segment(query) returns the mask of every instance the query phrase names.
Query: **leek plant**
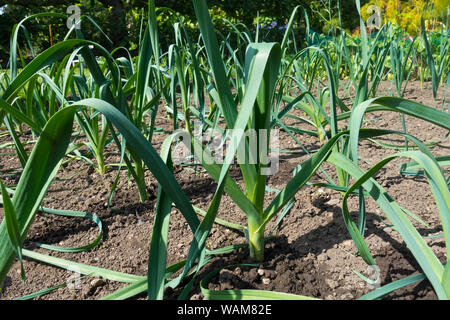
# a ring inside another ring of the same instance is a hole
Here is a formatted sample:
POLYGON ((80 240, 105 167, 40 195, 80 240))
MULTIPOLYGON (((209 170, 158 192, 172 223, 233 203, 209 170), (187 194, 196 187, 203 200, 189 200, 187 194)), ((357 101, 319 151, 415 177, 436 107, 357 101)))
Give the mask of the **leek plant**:
MULTIPOLYGON (((353 186, 349 189, 344 197, 343 208, 345 219, 354 240, 362 255, 367 261, 371 260, 367 248, 350 218, 346 205, 346 199, 351 191, 360 186, 364 186, 366 190, 380 206, 388 217, 393 223, 395 228, 400 234, 433 286, 440 299, 450 299, 448 253, 450 249, 448 228, 450 219, 450 195, 448 185, 439 162, 433 156, 426 146, 417 139, 404 133, 398 133, 413 141, 421 151, 402 152, 388 157, 378 163, 365 173, 355 167, 350 170, 351 162, 345 161, 341 156, 332 158, 331 162, 346 169, 356 180, 353 186), (423 168, 436 202, 443 228, 447 252, 447 263, 443 266, 408 219, 403 211, 372 178, 374 174, 390 161, 398 157, 406 157, 414 160, 416 164, 423 168)), ((375 98, 362 103, 352 110, 352 114, 350 122, 350 147, 354 164, 358 164, 358 142, 359 136, 358 131, 364 115, 372 104, 383 106, 388 110, 405 113, 428 121, 446 129, 450 129, 450 118, 448 114, 434 109, 428 108, 418 103, 397 98, 375 98)))
MULTIPOLYGON (((279 44, 273 43, 256 43, 248 45, 245 57, 245 73, 244 78, 245 91, 239 103, 240 107, 239 112, 230 88, 230 80, 225 68, 225 63, 222 59, 218 43, 205 0, 194 1, 194 6, 211 69, 214 75, 214 83, 218 96, 218 104, 224 117, 228 128, 236 132, 248 130, 254 130, 258 133, 264 130, 268 134, 264 137, 258 136, 256 141, 251 145, 242 138, 242 133, 238 136, 233 148, 227 149, 226 161, 216 179, 220 178, 226 174, 239 143, 244 143, 247 151, 251 148, 257 148, 256 158, 253 163, 239 163, 245 186, 245 195, 248 208, 244 211, 248 219, 248 236, 251 256, 258 261, 262 261, 264 257, 264 229, 267 217, 264 213, 264 196, 267 176, 264 169, 268 168, 267 160, 263 159, 263 151, 268 152, 269 148, 270 126, 272 101, 281 63, 281 48, 279 44)), ((200 155, 204 167, 207 161, 200 155)), ((206 169, 211 173, 213 169, 209 169, 206 164, 206 169)))
POLYGON ((432 89, 433 95, 436 100, 437 96, 437 92, 439 85, 445 81, 448 74, 450 70, 450 61, 448 57, 450 49, 450 32, 448 27, 449 15, 447 15, 447 27, 445 30, 441 27, 439 42, 439 51, 437 52, 436 59, 434 57, 434 53, 430 41, 423 17, 421 19, 421 23, 422 37, 424 42, 426 57, 427 66, 430 70, 432 83, 432 89))
POLYGON ((389 29, 390 59, 391 71, 390 71, 393 76, 394 86, 398 97, 403 97, 405 92, 415 64, 415 55, 416 55, 414 47, 415 39, 410 40, 402 33, 398 34, 390 24, 389 29))

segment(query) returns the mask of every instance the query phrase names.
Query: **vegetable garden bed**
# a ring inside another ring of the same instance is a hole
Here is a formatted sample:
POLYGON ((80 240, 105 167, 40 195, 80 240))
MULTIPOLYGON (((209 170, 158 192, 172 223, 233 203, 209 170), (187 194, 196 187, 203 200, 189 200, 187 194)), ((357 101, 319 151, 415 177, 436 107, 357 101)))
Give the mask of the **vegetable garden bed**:
MULTIPOLYGON (((324 299, 358 299, 371 291, 370 285, 355 273, 370 274, 367 264, 359 257, 343 220, 341 209, 342 196, 339 192, 307 185, 296 194, 294 205, 274 233, 275 237, 266 244, 265 262, 252 266, 239 266, 220 271, 205 287, 211 290, 244 289, 258 289, 290 293, 324 299)), ((119 185, 110 207, 105 205, 117 171, 111 169, 102 177, 90 165, 81 161, 71 161, 60 169, 42 205, 51 208, 92 212, 100 217, 103 227, 103 237, 100 244, 89 252, 75 253, 52 252, 51 256, 85 264, 146 277, 149 245, 149 236, 152 232, 157 188, 157 181, 147 172, 146 178, 150 199, 144 203, 139 203, 139 196, 135 184, 129 182, 125 169, 121 174, 119 185)), ((437 299, 429 281, 420 277, 421 269, 396 231, 391 228, 389 222, 373 200, 367 203, 367 222, 366 241, 380 269, 381 285, 416 275, 418 281, 387 295, 386 299, 437 299)), ((421 176, 405 176, 400 174, 399 165, 406 161, 397 161, 386 166, 375 178, 398 203, 416 214, 428 227, 416 221, 415 225, 423 236, 439 235, 442 231, 438 214, 425 178, 421 176)), ((95 222, 80 218, 70 218, 41 213, 37 216, 24 244, 24 248, 49 255, 49 250, 34 247, 36 242, 67 247, 82 246, 94 240, 99 233, 95 222)), ((26 258, 24 265, 27 279, 24 287, 21 282, 19 262, 14 263, 7 277, 2 293, 2 299, 13 299, 69 281, 74 278, 75 273, 26 258)), ((206 173, 199 169, 177 166, 174 175, 194 205, 206 210, 216 184, 206 173)), ((127 285, 120 282, 108 280, 96 282, 94 277, 81 278, 78 291, 65 286, 40 297, 40 299, 100 299, 127 285)), ((186 258, 192 236, 181 214, 174 207, 170 227, 168 248, 168 265, 186 258)), ((281 189, 295 167, 308 158, 286 133, 282 133, 281 148, 295 152, 280 157, 280 172, 268 181, 272 189, 281 189)), ((230 253, 216 256, 201 272, 187 299, 204 299, 198 282, 215 269, 230 265, 255 263, 248 256, 248 248, 244 247, 230 253)), ((440 141, 432 150, 435 156, 445 155, 450 147, 450 141, 443 139, 445 130, 408 116, 408 132, 424 141, 440 141)), ((211 250, 246 242, 242 231, 215 224, 205 246, 211 250)), ((429 82, 421 90, 419 80, 408 84, 406 98, 439 109, 441 104, 433 99, 429 82)), ((373 112, 366 117, 372 120, 366 126, 401 130, 401 121, 397 114, 388 112, 373 112)), ((396 151, 384 148, 368 141, 361 141, 360 156, 370 165, 396 151)), ((239 209, 228 196, 224 196, 217 217, 245 226, 245 220, 239 209)), ((7 184, 17 183, 18 175, 10 175, 21 165, 13 155, 1 155, 1 179, 7 184)), ((445 262, 445 250, 443 236, 425 240, 441 260, 445 262)), ((157 116, 156 128, 169 129, 172 124, 164 111, 157 116)), ((317 145, 317 139, 307 135, 295 134, 309 149, 317 145)), ((181 291, 169 289, 165 291, 165 299, 175 299, 181 291)), ((165 134, 156 134, 154 145, 158 150, 165 134)), ((324 177, 318 174, 310 182, 322 181, 324 177)), ((118 156, 111 155, 106 161, 116 162, 118 156)), ((11 141, 8 137, 2 137, 0 145, 11 141)), ((2 153, 14 152, 14 148, 3 148, 2 153)), ((357 200, 350 207, 357 213, 357 200)), ((383 88, 390 88, 390 82, 383 82, 383 88)), ((273 192, 268 194, 267 204, 274 196, 273 192)), ((31 136, 24 134, 21 138, 25 141, 31 136)), ((232 170, 232 176, 238 176, 238 171, 232 170)), ((276 220, 266 229, 272 230, 276 220)), ((143 299, 145 295, 135 297, 143 299)))

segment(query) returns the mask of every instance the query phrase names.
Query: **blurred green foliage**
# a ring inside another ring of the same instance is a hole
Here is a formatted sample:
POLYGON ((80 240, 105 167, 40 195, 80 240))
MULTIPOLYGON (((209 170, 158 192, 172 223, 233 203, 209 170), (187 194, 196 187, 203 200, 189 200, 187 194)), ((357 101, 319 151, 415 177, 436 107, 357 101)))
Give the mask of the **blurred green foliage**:
MULTIPOLYGON (((66 0, 46 0, 37 2, 29 0, 0 1, 0 65, 4 67, 8 60, 9 40, 13 26, 26 16, 42 12, 55 12, 66 13, 67 7, 71 5, 76 5, 80 7, 82 15, 88 15, 99 25, 112 42, 107 41, 100 31, 88 20, 84 20, 82 24, 83 33, 87 39, 91 39, 110 49, 122 46, 133 49, 137 49, 143 11, 147 6, 147 0, 103 0, 99 1, 87 0, 76 1, 66 0)), ((283 28, 295 7, 300 4, 307 10, 311 27, 316 32, 328 33, 339 26, 338 11, 339 3, 342 20, 342 27, 348 31, 353 30, 359 23, 356 7, 354 1, 336 0, 207 0, 217 29, 225 35, 229 27, 224 18, 234 22, 241 22, 254 32, 258 20, 260 25, 265 27, 261 33, 265 41, 280 41, 283 33, 283 28)), ((55 43, 63 38, 67 32, 66 21, 53 19, 41 19, 27 22, 25 25, 31 35, 34 50, 37 54, 50 46, 51 42, 55 43), (50 24, 52 39, 50 39, 50 24)), ((156 6, 169 8, 177 12, 182 18, 192 37, 199 37, 192 1, 180 0, 156 0, 156 6)), ((173 41, 174 36, 173 25, 177 20, 174 15, 165 11, 158 19, 160 34, 160 39, 162 48, 173 41)), ((295 34, 301 44, 304 33, 304 18, 302 13, 297 19, 295 34)), ((19 43, 25 58, 31 58, 31 51, 27 49, 26 42, 21 31, 19 43)), ((365 4, 368 0, 360 2, 365 4)))

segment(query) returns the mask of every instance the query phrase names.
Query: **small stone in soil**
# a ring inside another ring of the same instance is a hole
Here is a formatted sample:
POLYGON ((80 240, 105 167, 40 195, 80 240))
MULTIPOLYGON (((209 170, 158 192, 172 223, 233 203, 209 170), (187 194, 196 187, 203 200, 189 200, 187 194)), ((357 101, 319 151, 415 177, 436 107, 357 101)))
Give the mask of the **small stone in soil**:
POLYGON ((318 261, 326 261, 328 258, 326 253, 323 253, 321 254, 317 257, 318 261))
POLYGON ((332 199, 327 202, 325 203, 329 206, 333 206, 339 204, 340 200, 338 199, 332 199))
POLYGON ((352 247, 353 241, 351 240, 347 240, 343 242, 342 241, 342 245, 347 248, 348 248, 352 247))
POLYGON ((92 288, 96 288, 105 284, 105 281, 104 280, 100 278, 95 278, 97 279, 93 279, 90 283, 90 284, 92 288))
POLYGON ((190 300, 202 300, 202 295, 200 294, 195 294, 191 296, 190 300))

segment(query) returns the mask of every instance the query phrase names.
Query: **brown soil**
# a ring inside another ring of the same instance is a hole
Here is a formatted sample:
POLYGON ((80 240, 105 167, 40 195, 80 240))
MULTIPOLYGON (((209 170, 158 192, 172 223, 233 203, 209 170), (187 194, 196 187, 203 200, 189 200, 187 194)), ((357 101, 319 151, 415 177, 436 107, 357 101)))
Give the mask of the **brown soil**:
MULTIPOLYGON (((256 267, 237 267, 220 272, 209 284, 210 289, 252 288, 290 293, 331 300, 344 300, 355 299, 370 291, 369 285, 356 275, 354 270, 366 275, 371 270, 356 253, 356 249, 344 224, 341 211, 341 193, 310 186, 305 186, 296 195, 294 205, 275 233, 277 237, 267 243, 264 262, 256 267)), ((87 162, 71 161, 61 168, 42 205, 53 208, 87 211, 97 214, 102 219, 104 234, 101 244, 90 251, 76 254, 51 252, 35 247, 35 243, 44 243, 69 247, 83 245, 97 238, 98 231, 95 223, 77 218, 70 218, 38 213, 26 239, 25 248, 69 260, 137 275, 146 275, 149 246, 152 231, 157 184, 149 171, 146 177, 150 198, 146 203, 140 203, 135 183, 129 179, 124 168, 111 207, 107 207, 106 202, 117 171, 111 169, 101 177, 87 162)), ((393 230, 375 202, 370 199, 367 203, 367 225, 365 238, 381 272, 381 285, 418 273, 420 268, 397 232, 393 230)), ((401 176, 397 167, 407 159, 399 159, 390 163, 376 176, 377 180, 399 204, 412 211, 431 226, 431 230, 414 222, 422 235, 435 235, 442 231, 438 213, 425 177, 401 176)), ((8 275, 1 293, 1 298, 9 300, 62 283, 74 276, 71 272, 27 259, 23 262, 27 279, 25 285, 21 284, 19 262, 15 262, 8 275)), ((197 168, 176 166, 175 175, 181 186, 194 205, 206 210, 217 185, 206 173, 197 168)), ((36 299, 98 299, 126 285, 111 281, 94 284, 89 276, 81 280, 81 290, 74 290, 64 287, 36 299)), ((168 265, 187 257, 192 234, 182 215, 174 208, 172 213, 169 235, 168 265)), ((268 179, 271 188, 281 189, 292 176, 292 170, 307 158, 292 138, 282 131, 280 139, 281 147, 299 153, 281 155, 279 172, 268 179)), ((440 127, 406 116, 407 131, 424 141, 442 141, 432 151, 434 155, 446 155, 450 146, 449 140, 442 140, 446 133, 440 127)), ((207 241, 207 248, 212 249, 245 242, 244 234, 215 224, 207 241)), ((437 299, 429 281, 423 281, 396 291, 385 298, 389 299, 437 299)), ((253 262, 248 259, 248 249, 244 248, 228 254, 215 257, 199 274, 200 279, 213 270, 229 265, 253 262)), ((369 141, 362 141, 360 148, 361 164, 365 170, 396 150, 383 148, 369 141)), ((441 103, 432 99, 431 84, 426 83, 423 91, 417 81, 409 84, 405 98, 441 109, 441 103)), ((21 173, 15 169, 21 167, 15 155, 2 155, 0 164, 1 178, 8 186, 17 183, 21 173)), ((402 131, 399 113, 377 112, 365 117, 373 120, 366 125, 402 131)), ((221 203, 218 217, 245 226, 245 216, 226 194, 221 203)), ((445 249, 442 237, 426 240, 441 261, 445 261, 445 249)), ((319 148, 317 139, 306 135, 295 135, 308 150, 319 148)), ((158 117, 157 127, 170 129, 170 123, 164 111, 158 117)), ((189 295, 189 299, 203 299, 197 281, 189 295)), ((166 134, 155 134, 154 145, 158 150, 166 134)), ((177 290, 166 290, 166 299, 174 299, 181 293, 177 290)), ((318 173, 311 181, 325 181, 323 173, 318 173)), ((357 199, 351 199, 350 207, 356 215, 357 199)), ((242 187, 242 182, 236 169, 231 173, 242 187)), ((267 193, 266 204, 275 197, 275 193, 267 193)), ((334 177, 330 164, 323 167, 334 177)), ((7 137, 0 137, 0 145, 8 141, 7 137)), ((110 156, 107 161, 116 161, 118 156, 110 156)), ((276 219, 265 230, 272 230, 276 219)), ((393 137, 393 141, 402 142, 398 137, 393 137)), ((10 148, 0 152, 15 152, 10 148)), ((387 88, 389 84, 384 83, 381 89, 387 88)))

